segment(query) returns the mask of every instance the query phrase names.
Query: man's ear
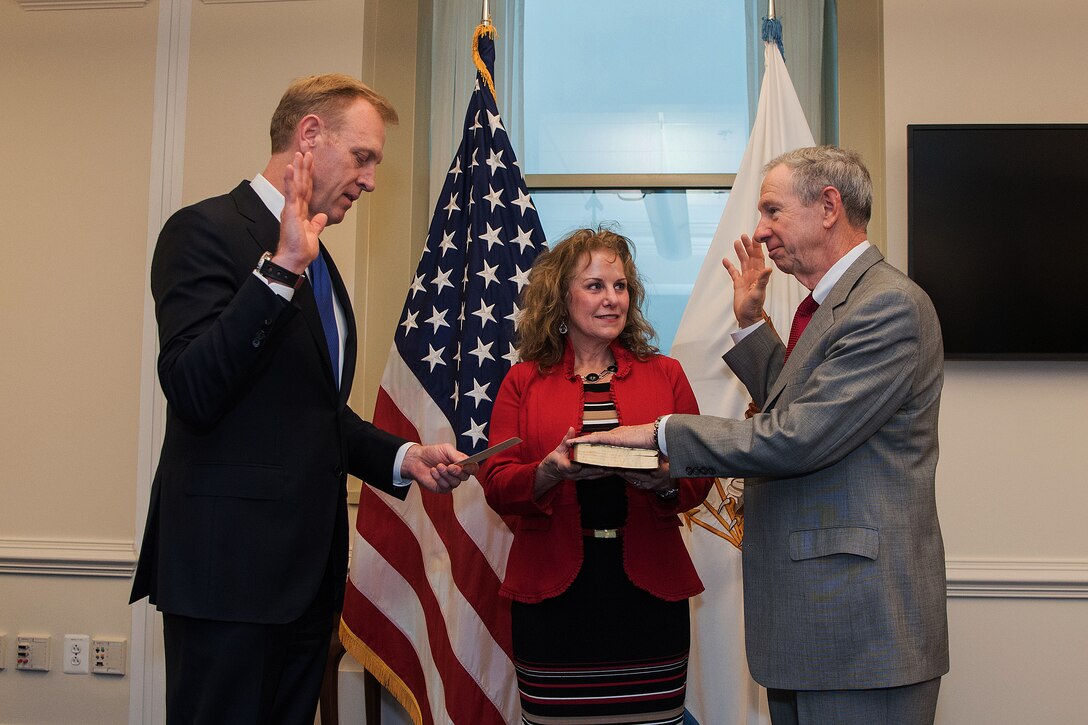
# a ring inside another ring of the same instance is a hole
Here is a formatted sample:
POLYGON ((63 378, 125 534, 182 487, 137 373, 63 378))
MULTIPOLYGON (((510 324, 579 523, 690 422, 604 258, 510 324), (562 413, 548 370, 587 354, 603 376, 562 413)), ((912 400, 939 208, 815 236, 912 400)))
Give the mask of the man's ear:
POLYGON ((825 229, 829 229, 835 225, 844 214, 844 209, 840 192, 834 186, 826 186, 821 190, 820 197, 823 213, 823 225, 825 229))
POLYGON ((312 151, 317 144, 317 140, 323 131, 323 124, 320 118, 314 114, 308 114, 299 121, 297 128, 297 137, 300 149, 304 152, 307 151, 312 151))

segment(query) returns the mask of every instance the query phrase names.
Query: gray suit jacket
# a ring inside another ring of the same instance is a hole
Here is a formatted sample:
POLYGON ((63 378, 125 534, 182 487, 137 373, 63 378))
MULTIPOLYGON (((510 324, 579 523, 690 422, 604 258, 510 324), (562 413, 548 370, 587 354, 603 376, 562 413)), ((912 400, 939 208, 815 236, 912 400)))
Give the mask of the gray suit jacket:
POLYGON ((767 687, 786 689, 859 689, 898 686, 931 679, 948 672, 944 551, 935 505, 938 412, 943 378, 943 353, 939 323, 930 300, 918 286, 886 262, 876 248, 867 249, 836 284, 815 315, 784 366, 784 345, 766 324, 747 337, 724 357, 764 412, 746 421, 679 415, 670 418, 665 429, 673 476, 741 476, 746 479, 743 557, 747 657, 754 680, 767 687))

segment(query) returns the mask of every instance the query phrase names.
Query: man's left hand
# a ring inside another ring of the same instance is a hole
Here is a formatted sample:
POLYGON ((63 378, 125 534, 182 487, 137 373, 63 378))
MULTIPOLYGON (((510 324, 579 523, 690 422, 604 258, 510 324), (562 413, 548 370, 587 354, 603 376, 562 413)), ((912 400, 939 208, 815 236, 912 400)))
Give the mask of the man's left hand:
POLYGON ((479 464, 457 465, 455 462, 469 457, 449 444, 435 444, 433 445, 413 445, 406 451, 400 472, 403 478, 415 480, 418 484, 431 491, 438 493, 448 493, 469 477, 476 474, 479 468, 479 464))

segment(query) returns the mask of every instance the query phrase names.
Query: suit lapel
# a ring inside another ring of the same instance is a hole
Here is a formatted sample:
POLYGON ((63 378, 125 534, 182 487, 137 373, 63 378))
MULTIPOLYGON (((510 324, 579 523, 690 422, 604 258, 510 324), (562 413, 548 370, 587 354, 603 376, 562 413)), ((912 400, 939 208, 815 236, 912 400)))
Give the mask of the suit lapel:
POLYGON ((875 264, 883 260, 883 256, 875 246, 871 246, 854 261, 832 288, 827 297, 814 314, 804 332, 798 341, 770 390, 767 400, 764 405, 764 410, 771 409, 795 371, 806 361, 813 350, 831 327, 836 318, 836 310, 844 304, 856 283, 867 270, 875 264))
POLYGON ((263 252, 274 252, 278 241, 279 221, 269 210, 247 181, 243 181, 230 193, 238 211, 248 221, 247 228, 256 246, 256 256, 253 261, 254 267, 263 252))
MULTIPOLYGON (((345 341, 344 362, 340 389, 337 393, 332 371, 331 360, 313 290, 308 279, 295 291, 292 301, 299 309, 314 342, 323 365, 330 388, 342 404, 346 401, 354 371, 355 359, 354 320, 344 284, 329 255, 322 244, 320 251, 325 256, 336 295, 344 311, 348 337, 345 341)), ((268 209, 247 181, 242 181, 231 193, 240 214, 249 221, 248 228, 257 248, 254 266, 263 252, 274 252, 279 239, 279 221, 268 209)))

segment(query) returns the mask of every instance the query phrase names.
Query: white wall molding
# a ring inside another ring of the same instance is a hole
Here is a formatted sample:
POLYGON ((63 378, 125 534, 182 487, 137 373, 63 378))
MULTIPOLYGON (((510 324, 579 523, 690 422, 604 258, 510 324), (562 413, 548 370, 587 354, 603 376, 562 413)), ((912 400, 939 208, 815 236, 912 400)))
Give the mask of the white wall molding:
POLYGON ((946 563, 948 596, 955 597, 1070 599, 1088 599, 1088 561, 1060 561, 971 559, 967 560, 950 560, 946 563))
POLYGON ((30 11, 39 10, 99 9, 134 8, 139 8, 147 5, 148 0, 16 0, 26 10, 30 11))
POLYGON ((201 0, 205 4, 229 4, 249 2, 282 2, 288 0, 201 0))
POLYGON ((135 569, 136 553, 133 541, 85 541, 30 539, 0 539, 0 574, 71 576, 131 577, 135 569))
MULTIPOLYGON (((948 561, 946 565, 948 597, 958 597, 1072 599, 1088 599, 1088 561, 1062 561, 966 559, 948 561)), ((137 557, 133 541, 18 539, 0 539, 0 575, 28 575, 132 577, 137 557)))

